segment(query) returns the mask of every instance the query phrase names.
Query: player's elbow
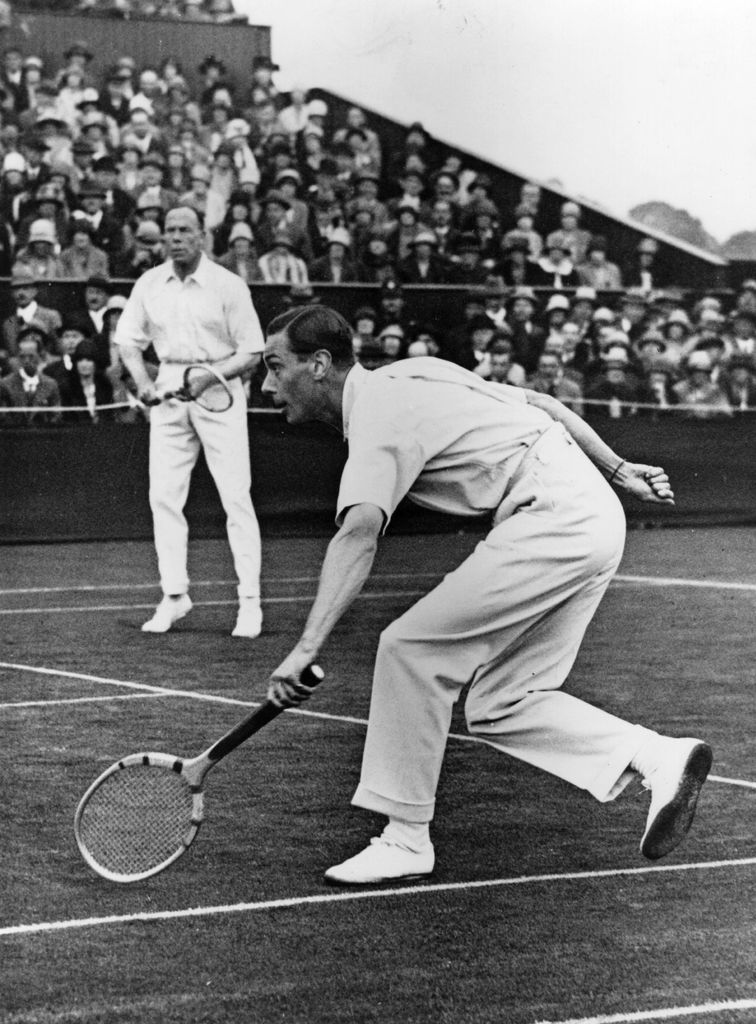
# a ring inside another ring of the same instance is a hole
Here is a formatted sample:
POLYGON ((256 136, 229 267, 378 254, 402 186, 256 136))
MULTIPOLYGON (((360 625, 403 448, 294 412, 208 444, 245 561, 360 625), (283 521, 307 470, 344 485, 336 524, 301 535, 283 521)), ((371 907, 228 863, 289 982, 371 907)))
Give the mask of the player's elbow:
POLYGON ((345 513, 338 535, 344 539, 348 538, 361 544, 368 548, 375 549, 384 524, 385 517, 383 511, 377 506, 367 503, 351 506, 345 513))

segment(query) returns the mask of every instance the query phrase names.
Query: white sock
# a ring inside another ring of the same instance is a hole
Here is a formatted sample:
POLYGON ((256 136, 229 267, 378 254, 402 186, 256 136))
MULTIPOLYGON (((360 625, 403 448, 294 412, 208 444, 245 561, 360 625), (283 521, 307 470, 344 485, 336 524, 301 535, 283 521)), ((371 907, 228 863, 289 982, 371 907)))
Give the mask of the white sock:
POLYGON ((382 838, 408 851, 418 853, 422 852, 430 846, 429 823, 425 822, 411 822, 396 818, 390 816, 389 821, 382 834, 382 838))
POLYGON ((658 766, 660 750, 667 738, 651 730, 643 730, 646 734, 639 749, 631 761, 629 767, 636 772, 643 778, 647 778, 658 766))

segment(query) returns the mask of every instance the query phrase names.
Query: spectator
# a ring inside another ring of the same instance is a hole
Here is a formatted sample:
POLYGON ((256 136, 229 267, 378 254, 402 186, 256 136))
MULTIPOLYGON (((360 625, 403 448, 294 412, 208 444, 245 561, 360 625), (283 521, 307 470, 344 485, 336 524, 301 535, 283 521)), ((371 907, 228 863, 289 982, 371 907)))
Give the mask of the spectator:
POLYGON ((510 232, 506 239, 502 241, 502 257, 496 268, 496 274, 502 277, 507 285, 515 287, 528 286, 532 282, 534 264, 530 263, 528 238, 524 234, 510 232))
POLYGON ((36 188, 34 199, 28 205, 24 204, 21 209, 22 218, 18 226, 16 234, 16 245, 18 249, 28 243, 32 224, 40 220, 48 222, 52 225, 56 246, 58 241, 68 237, 70 215, 62 190, 49 180, 36 188))
POLYGON ((521 203, 515 210, 515 228, 505 233, 502 239, 502 247, 505 252, 511 251, 512 243, 516 241, 519 245, 524 236, 527 244, 526 252, 530 260, 537 261, 543 253, 543 238, 534 228, 534 216, 532 204, 521 203))
POLYGON ((544 351, 539 358, 536 372, 527 379, 526 386, 535 391, 551 395, 556 398, 578 415, 583 416, 582 389, 578 383, 565 375, 559 356, 554 352, 544 351))
POLYGON ((607 260, 607 244, 605 238, 597 235, 592 238, 587 247, 587 260, 577 267, 581 284, 603 291, 621 290, 622 286, 622 280, 619 268, 616 264, 607 260))
POLYGON ((585 387, 584 395, 585 399, 599 404, 589 406, 587 413, 588 417, 611 418, 615 419, 635 415, 637 411, 636 407, 642 396, 640 381, 631 371, 627 347, 623 345, 611 345, 601 355, 602 368, 585 387))
POLYGON ((546 338, 545 343, 555 336, 561 340, 562 329, 567 320, 570 308, 570 302, 566 295, 556 293, 549 297, 544 312, 544 316, 546 328, 546 338))
POLYGON ((60 413, 54 410, 62 404, 57 383, 42 372, 43 354, 43 332, 35 323, 23 326, 18 335, 18 367, 0 380, 0 408, 13 409, 28 407, 30 411, 22 414, 0 414, 0 423, 6 427, 25 427, 54 424, 60 421, 60 413))
POLYGON ((728 402, 734 412, 744 412, 756 409, 756 365, 752 356, 741 354, 735 354, 728 360, 726 371, 721 381, 721 385, 728 402))
POLYGON ((284 217, 286 226, 295 238, 307 239, 302 245, 302 254, 304 258, 311 259, 313 254, 309 238, 310 218, 310 210, 307 204, 298 197, 298 192, 302 185, 302 178, 296 168, 283 168, 277 172, 274 183, 275 189, 280 192, 287 201, 289 205, 284 217))
POLYGON ((13 272, 10 284, 12 300, 15 306, 15 311, 2 322, 2 338, 1 347, 3 355, 7 359, 17 356, 18 352, 17 342, 19 331, 32 322, 40 325, 44 334, 43 343, 49 338, 54 338, 61 326, 61 317, 59 311, 38 304, 38 278, 25 266, 15 266, 13 272))
POLYGON ((453 344, 447 343, 444 354, 447 359, 467 369, 477 372, 483 377, 487 374, 489 367, 487 356, 490 344, 499 336, 498 329, 490 318, 480 308, 464 323, 462 332, 455 332, 453 344))
POLYGON ((309 281, 307 267, 304 261, 295 255, 292 238, 286 230, 279 230, 272 234, 270 248, 264 251, 258 262, 263 279, 266 283, 308 285, 309 281))
POLYGON ((381 290, 380 301, 380 324, 384 326, 389 325, 399 325, 406 334, 410 328, 407 319, 406 302, 401 285, 395 279, 391 278, 384 282, 381 290))
POLYGON ((569 320, 577 325, 581 338, 586 334, 590 326, 592 317, 598 303, 596 290, 589 286, 582 285, 577 288, 572 297, 569 320))
POLYGON ((263 276, 259 263, 259 256, 251 227, 245 221, 237 221, 233 226, 229 235, 228 251, 217 259, 219 265, 236 274, 248 283, 263 280, 263 276))
POLYGON ((503 383, 515 386, 524 386, 526 379, 524 368, 519 364, 513 361, 513 349, 507 330, 497 329, 494 334, 482 359, 475 368, 475 372, 487 380, 497 383, 503 383))
POLYGON ((388 162, 388 180, 397 180, 406 171, 408 162, 412 160, 421 177, 430 168, 430 158, 428 154, 429 138, 423 126, 418 122, 414 122, 408 128, 402 147, 390 155, 388 162))
POLYGON ((62 405, 77 410, 65 414, 65 423, 75 422, 96 424, 104 419, 113 419, 113 410, 104 410, 98 407, 113 404, 113 389, 110 381, 102 368, 98 366, 98 352, 95 343, 88 338, 78 342, 72 355, 73 369, 61 391, 62 405))
POLYGON ((378 134, 368 126, 366 115, 362 109, 356 106, 352 106, 347 110, 346 119, 346 125, 335 132, 333 136, 333 143, 340 143, 346 141, 349 130, 359 129, 364 133, 367 143, 367 151, 370 156, 373 169, 380 175, 382 167, 382 148, 378 134))
POLYGON ((452 204, 446 199, 438 199, 433 202, 430 213, 429 226, 436 236, 437 246, 437 254, 447 260, 456 250, 462 233, 454 226, 454 212, 452 204))
POLYGON ((642 290, 636 287, 627 287, 624 294, 619 303, 619 323, 621 328, 630 336, 631 340, 636 340, 650 324, 649 319, 649 296, 642 290))
MULTIPOLYGON (((417 221, 430 222, 430 212, 431 206, 424 201, 425 183, 422 173, 417 169, 410 167, 403 169, 398 180, 400 191, 398 197, 388 200, 387 207, 390 217, 398 219, 402 209, 411 208, 415 210, 417 221)), ((454 204, 448 199, 450 205, 454 210, 454 204)))
POLYGON ((124 235, 122 225, 115 215, 105 210, 106 189, 95 180, 82 186, 79 192, 79 209, 73 211, 73 219, 77 224, 84 223, 89 225, 91 232, 91 241, 95 247, 104 251, 110 261, 117 260, 124 248, 124 235))
POLYGON ((230 197, 227 210, 222 222, 214 231, 213 251, 216 256, 225 255, 229 249, 231 232, 237 223, 246 223, 254 236, 253 201, 249 194, 237 189, 230 197))
POLYGON ((534 265, 531 276, 532 283, 537 286, 553 288, 558 290, 577 287, 581 282, 572 260, 573 242, 566 232, 560 231, 554 231, 546 238, 546 255, 539 258, 534 265))
POLYGON ((688 419, 710 419, 731 416, 732 410, 725 393, 711 378, 712 364, 708 353, 703 351, 694 351, 689 354, 684 364, 684 378, 675 384, 673 389, 679 403, 685 406, 684 414, 688 419))
POLYGON ((314 282, 355 283, 361 279, 360 268, 351 255, 351 238, 348 231, 343 228, 335 228, 330 236, 327 254, 309 263, 309 279, 314 282))
POLYGON ((642 404, 649 405, 654 408, 640 410, 644 416, 650 415, 653 419, 667 414, 674 408, 678 400, 673 388, 675 371, 673 365, 662 356, 658 356, 654 359, 650 359, 645 365, 645 375, 642 383, 640 396, 642 404))
POLYGON ((94 185, 102 188, 104 195, 103 213, 113 217, 120 226, 124 224, 132 217, 136 205, 133 197, 119 186, 118 177, 118 168, 112 156, 108 155, 93 162, 92 168, 94 185))
MULTIPOLYGON (((95 272, 87 276, 84 289, 84 302, 87 315, 91 322, 93 334, 98 340, 103 335, 105 326, 105 314, 112 287, 108 275, 101 273, 95 272)), ((109 354, 105 351, 98 359, 98 364, 106 368, 109 364, 109 354)))
POLYGON ((622 275, 625 288, 638 288, 642 294, 648 296, 654 291, 663 286, 666 282, 658 267, 657 261, 659 246, 655 239, 646 237, 639 242, 633 258, 624 269, 622 275))
POLYGON ((377 172, 369 169, 364 169, 357 172, 354 179, 355 189, 355 196, 347 202, 345 210, 347 217, 351 217, 359 205, 360 209, 369 209, 372 214, 372 225, 378 229, 384 229, 389 221, 389 214, 387 206, 378 199, 380 178, 377 172))
POLYGON ((750 312, 745 309, 736 307, 730 316, 727 337, 729 351, 733 354, 748 356, 752 358, 756 356, 756 314, 750 312))
POLYGON ((190 190, 179 197, 179 204, 195 210, 206 232, 213 232, 223 221, 226 211, 226 204, 222 196, 210 190, 212 174, 209 167, 203 164, 197 164, 192 167, 190 174, 191 184, 190 190))
POLYGON ((379 348, 376 333, 378 321, 377 311, 372 307, 364 306, 356 310, 352 321, 353 331, 353 350, 356 359, 359 363, 362 351, 375 354, 379 348))
POLYGON ((165 166, 166 162, 164 156, 160 153, 153 152, 140 157, 140 169, 141 183, 137 188, 135 195, 137 208, 140 208, 140 200, 147 194, 153 201, 150 205, 161 210, 163 214, 178 202, 178 196, 176 192, 166 187, 164 183, 165 166))
POLYGON ((273 80, 273 75, 280 70, 279 65, 274 63, 270 58, 264 55, 258 55, 253 58, 251 72, 251 80, 250 98, 253 106, 258 106, 270 101, 276 108, 279 98, 278 90, 273 80))
POLYGON ((120 141, 123 145, 127 138, 130 143, 137 147, 139 154, 143 157, 150 153, 164 154, 164 146, 161 134, 154 123, 149 111, 138 105, 134 106, 131 99, 129 106, 130 113, 128 122, 122 127, 120 141))
POLYGON ((560 227, 559 231, 565 244, 569 247, 569 255, 573 265, 577 266, 585 262, 588 246, 591 240, 591 233, 580 227, 581 210, 578 204, 568 200, 561 206, 560 227))
POLYGON ((429 229, 420 229, 409 244, 410 255, 396 264, 397 275, 402 284, 444 284, 447 280, 447 264, 436 252, 437 242, 435 233, 429 229))
POLYGON ((89 222, 79 219, 75 219, 72 226, 71 235, 71 244, 62 250, 60 255, 61 277, 71 279, 80 279, 85 278, 92 274, 99 274, 107 276, 109 272, 109 259, 106 252, 93 244, 93 229, 89 222))
POLYGON ((145 271, 165 262, 165 251, 163 240, 162 230, 159 224, 153 220, 144 219, 138 224, 134 233, 133 242, 126 250, 116 264, 116 269, 113 270, 114 276, 129 278, 138 278, 145 271))
POLYGON ((105 79, 105 91, 100 95, 99 102, 100 108, 106 116, 112 118, 120 130, 129 122, 131 112, 129 108, 130 97, 126 85, 130 80, 130 73, 124 69, 113 68, 107 75, 105 79))
MULTIPOLYGON (((312 257, 312 249, 309 236, 305 230, 293 228, 288 222, 286 218, 291 205, 288 199, 278 190, 270 190, 261 201, 261 217, 255 227, 255 233, 260 249, 264 253, 273 248, 275 237, 285 233, 289 240, 288 244, 292 251, 305 258, 312 257)), ((293 283, 307 283, 301 281, 293 283)))
POLYGON ((44 373, 55 380, 59 388, 61 397, 69 393, 73 385, 73 379, 75 372, 73 357, 78 344, 83 340, 92 341, 94 333, 93 325, 89 317, 85 313, 69 311, 65 314, 57 342, 57 358, 49 361, 45 366, 44 373))
POLYGON ((510 297, 508 322, 512 332, 512 341, 515 361, 522 365, 527 373, 534 373, 545 342, 545 331, 535 323, 536 305, 535 293, 528 287, 517 287, 510 297))
POLYGON ((487 201, 481 201, 476 203, 471 219, 470 231, 477 239, 481 254, 481 262, 488 272, 492 272, 499 259, 501 247, 501 236, 498 220, 498 211, 494 203, 487 201))
POLYGON ((477 236, 471 233, 463 233, 459 238, 453 260, 449 265, 447 273, 447 283, 467 286, 484 285, 489 275, 489 271, 483 262, 483 256, 477 236))
POLYGON ((55 254, 58 243, 53 222, 45 219, 37 219, 32 222, 29 230, 28 243, 16 253, 16 264, 28 269, 36 280, 53 280, 63 277, 62 267, 59 257, 55 254))
POLYGON ((684 310, 679 309, 671 312, 661 325, 661 330, 664 336, 666 345, 665 354, 675 366, 679 365, 692 334, 692 327, 689 317, 684 310))
POLYGON ((506 302, 505 302, 507 290, 502 278, 495 275, 489 275, 486 280, 483 295, 485 314, 492 320, 496 327, 505 327, 507 315, 506 302))
POLYGON ((416 236, 423 228, 419 218, 418 209, 412 205, 403 205, 397 209, 397 220, 394 225, 385 235, 386 243, 392 260, 396 265, 411 256, 413 242, 416 236))

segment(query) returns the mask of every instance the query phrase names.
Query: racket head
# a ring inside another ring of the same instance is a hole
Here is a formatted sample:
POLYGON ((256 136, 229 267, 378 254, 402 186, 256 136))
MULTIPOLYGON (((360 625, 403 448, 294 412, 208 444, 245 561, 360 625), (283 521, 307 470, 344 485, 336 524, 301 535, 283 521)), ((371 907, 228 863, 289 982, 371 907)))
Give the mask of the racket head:
POLYGON ((227 411, 233 403, 233 396, 227 382, 223 376, 211 366, 204 364, 194 364, 186 368, 184 373, 182 390, 195 402, 206 411, 218 413, 227 411), (198 394, 193 395, 193 386, 197 383, 204 383, 209 376, 215 379, 198 394))
POLYGON ((150 752, 130 755, 113 764, 95 780, 83 796, 75 813, 74 834, 83 859, 100 876, 117 883, 134 883, 157 874, 177 860, 192 843, 202 823, 204 811, 204 799, 201 786, 187 779, 184 760, 169 754, 150 752))

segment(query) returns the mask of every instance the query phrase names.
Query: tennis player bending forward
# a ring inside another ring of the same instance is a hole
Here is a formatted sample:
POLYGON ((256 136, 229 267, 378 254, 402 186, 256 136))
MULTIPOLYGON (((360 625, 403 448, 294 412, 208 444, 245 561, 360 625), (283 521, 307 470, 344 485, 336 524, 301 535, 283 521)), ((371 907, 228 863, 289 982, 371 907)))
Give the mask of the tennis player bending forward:
POLYGON ((506 753, 548 771, 604 801, 614 799, 637 774, 650 791, 650 808, 639 850, 653 860, 671 852, 687 833, 713 756, 700 739, 667 737, 619 718, 561 691, 586 629, 620 561, 625 537, 624 512, 607 479, 642 501, 674 503, 668 477, 661 468, 629 463, 616 455, 586 423, 553 398, 524 389, 489 383, 451 363, 425 356, 370 371, 352 363, 351 330, 339 314, 322 306, 284 313, 269 325, 264 357, 267 369, 264 387, 292 424, 320 420, 342 430, 350 446, 338 497, 337 532, 328 547, 316 597, 299 642, 270 678, 269 698, 290 707, 310 696, 299 675, 315 658, 336 622, 358 595, 371 570, 379 539, 403 496, 429 508, 458 515, 492 512, 492 530, 456 570, 381 633, 361 775, 352 803, 387 816, 386 829, 361 852, 325 872, 327 881, 358 885, 430 874, 435 862, 429 830, 453 704, 467 683, 466 716, 468 731, 506 753))

